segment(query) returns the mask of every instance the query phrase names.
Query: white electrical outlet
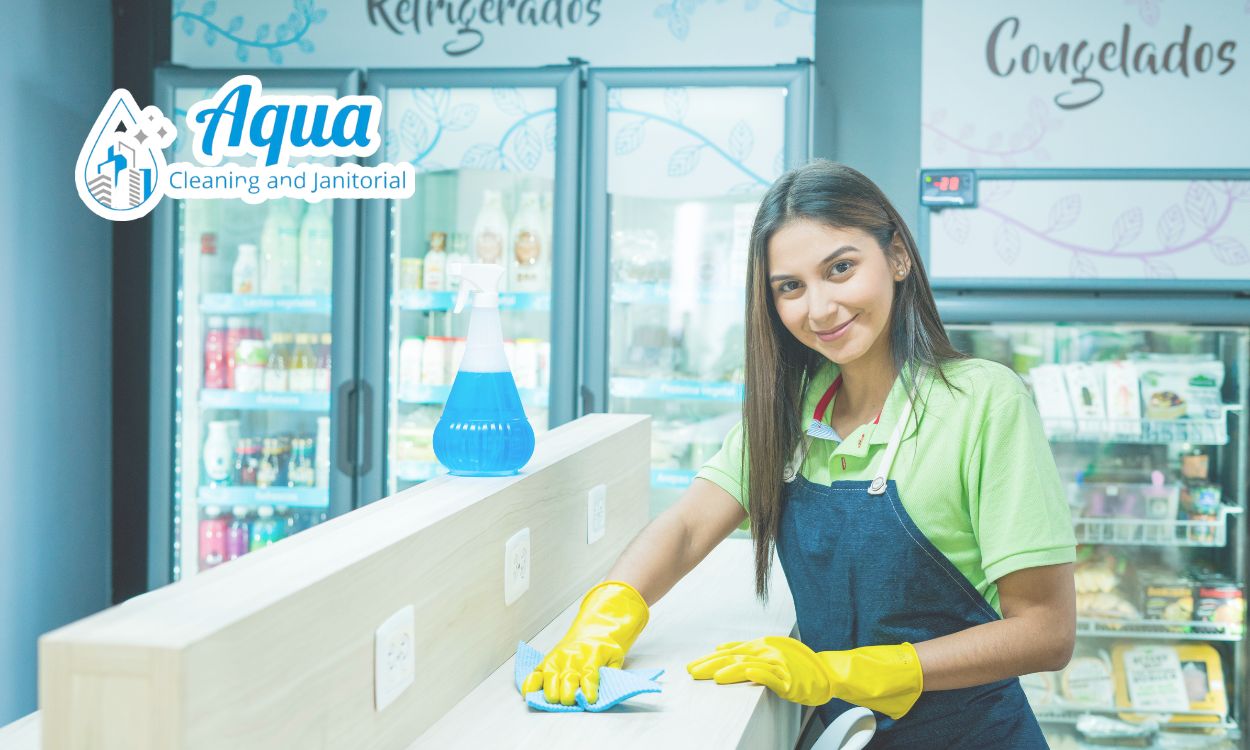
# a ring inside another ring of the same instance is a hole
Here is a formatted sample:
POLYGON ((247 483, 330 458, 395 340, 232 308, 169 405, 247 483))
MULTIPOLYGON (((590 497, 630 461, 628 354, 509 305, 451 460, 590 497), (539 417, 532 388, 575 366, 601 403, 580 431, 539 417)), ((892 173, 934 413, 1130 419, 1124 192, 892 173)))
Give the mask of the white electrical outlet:
POLYGON ((530 531, 527 527, 514 534, 506 543, 504 563, 504 585, 505 605, 510 605, 518 599, 528 590, 530 579, 530 560, 531 554, 530 531))
POLYGON ((588 494, 587 517, 587 544, 593 544, 603 537, 606 531, 606 484, 600 484, 591 488, 588 494))
POLYGON ((380 625, 375 632, 375 710, 380 711, 387 707, 415 681, 415 608, 411 604, 396 612, 380 625))

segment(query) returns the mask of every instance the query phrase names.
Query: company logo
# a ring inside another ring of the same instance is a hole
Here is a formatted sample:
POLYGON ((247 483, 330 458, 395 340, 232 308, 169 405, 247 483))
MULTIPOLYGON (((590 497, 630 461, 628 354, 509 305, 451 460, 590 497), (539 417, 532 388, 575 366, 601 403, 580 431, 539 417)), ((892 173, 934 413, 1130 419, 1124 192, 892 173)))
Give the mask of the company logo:
POLYGON ((162 150, 173 143, 177 130, 158 108, 149 105, 136 118, 137 106, 128 91, 120 89, 113 94, 84 145, 75 174, 81 199, 98 215, 113 220, 129 220, 146 215, 164 195, 179 199, 239 199, 253 204, 276 198, 291 198, 314 202, 326 199, 408 198, 415 190, 415 168, 410 164, 365 166, 337 160, 370 157, 380 146, 381 101, 375 96, 265 95, 258 77, 242 74, 225 83, 214 95, 189 107, 185 124, 192 134, 193 162, 166 163, 162 150), (127 195, 118 198, 118 180, 127 185, 127 195))
POLYGON ((166 163, 162 149, 171 145, 177 135, 175 127, 156 106, 150 106, 141 110, 132 96, 126 89, 117 89, 111 96, 99 114, 81 149, 75 168, 75 180, 79 195, 88 208, 103 218, 122 221, 136 219, 146 215, 155 207, 163 192, 162 178, 166 170, 166 163))

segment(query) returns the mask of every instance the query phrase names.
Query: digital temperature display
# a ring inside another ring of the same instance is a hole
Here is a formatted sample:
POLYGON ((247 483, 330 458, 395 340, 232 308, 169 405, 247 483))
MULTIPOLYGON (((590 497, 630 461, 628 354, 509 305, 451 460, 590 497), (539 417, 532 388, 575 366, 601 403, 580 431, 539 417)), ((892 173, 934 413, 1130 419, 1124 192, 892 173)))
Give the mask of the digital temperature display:
POLYGON ((936 207, 971 207, 976 205, 976 187, 975 174, 970 170, 921 171, 920 200, 922 205, 936 207))

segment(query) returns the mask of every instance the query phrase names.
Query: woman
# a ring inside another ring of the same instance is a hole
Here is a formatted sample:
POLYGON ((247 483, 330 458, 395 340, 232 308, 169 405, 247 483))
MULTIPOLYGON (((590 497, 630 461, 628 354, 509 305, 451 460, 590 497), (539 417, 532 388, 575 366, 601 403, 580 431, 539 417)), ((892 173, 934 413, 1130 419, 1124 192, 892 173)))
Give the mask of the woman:
POLYGON ((589 591, 569 632, 524 683, 525 692, 543 689, 548 700, 571 704, 579 687, 591 702, 597 700, 598 667, 619 665, 648 620, 648 604, 654 603, 736 527, 748 521, 754 537, 757 592, 764 597, 774 547, 793 595, 801 640, 774 636, 725 645, 687 666, 694 679, 761 683, 788 700, 814 706, 826 724, 853 703, 881 712, 874 747, 1047 747, 1016 676, 1062 668, 1070 658, 1075 631, 1074 540, 1063 489, 1033 402, 1017 376, 1004 366, 959 355, 944 333, 911 233, 882 192, 862 174, 840 164, 817 162, 784 174, 764 197, 752 231, 748 272, 746 396, 741 420, 677 504, 654 520, 626 549, 603 583, 589 591))

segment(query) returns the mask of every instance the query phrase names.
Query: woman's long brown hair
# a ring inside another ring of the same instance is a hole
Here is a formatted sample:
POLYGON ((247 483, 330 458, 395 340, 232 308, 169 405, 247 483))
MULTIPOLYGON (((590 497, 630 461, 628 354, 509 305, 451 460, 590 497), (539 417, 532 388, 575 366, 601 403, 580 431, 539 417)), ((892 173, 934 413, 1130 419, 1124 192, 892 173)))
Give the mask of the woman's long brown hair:
MULTIPOLYGON (((872 236, 891 260, 904 252, 910 261, 910 271, 903 280, 895 282, 895 293, 889 321, 891 351, 895 370, 910 381, 916 372, 929 369, 944 381, 941 364, 964 357, 951 344, 941 323, 913 236, 892 204, 871 180, 846 165, 820 160, 795 169, 780 177, 765 195, 756 216, 750 240, 747 281, 745 398, 743 408, 744 433, 742 462, 754 543, 757 594, 767 601, 769 573, 781 514, 784 468, 792 456, 805 427, 800 412, 804 390, 826 358, 795 339, 778 318, 769 281, 768 246, 773 234, 793 220, 809 220, 834 228, 862 230, 872 236)), ((912 382, 906 382, 906 392, 912 393, 912 382)))

